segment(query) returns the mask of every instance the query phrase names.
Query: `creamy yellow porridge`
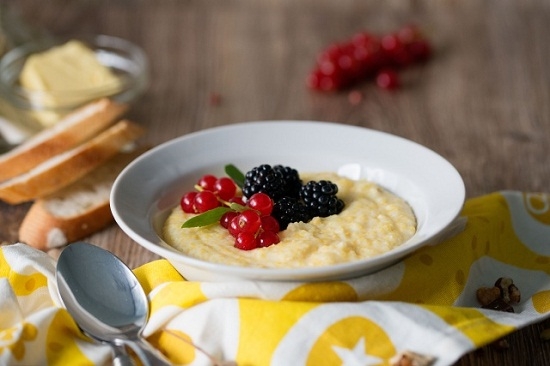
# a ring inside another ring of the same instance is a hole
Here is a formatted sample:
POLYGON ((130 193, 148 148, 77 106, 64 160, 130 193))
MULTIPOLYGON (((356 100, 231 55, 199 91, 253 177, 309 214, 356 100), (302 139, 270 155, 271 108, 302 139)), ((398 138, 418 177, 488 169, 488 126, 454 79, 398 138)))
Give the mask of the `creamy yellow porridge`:
POLYGON ((340 214, 324 218, 316 217, 307 223, 291 223, 286 230, 279 232, 280 243, 268 247, 249 250, 242 250, 234 247, 234 239, 226 229, 217 224, 196 228, 181 228, 182 224, 194 215, 185 213, 179 206, 173 210, 164 224, 163 237, 166 242, 188 256, 211 262, 252 267, 283 268, 311 267, 329 265, 373 257, 386 252, 400 245, 413 236, 416 230, 416 220, 411 208, 404 200, 373 183, 365 180, 354 181, 331 173, 301 174, 303 182, 311 180, 329 180, 338 185, 338 197, 345 202, 345 207, 340 214))

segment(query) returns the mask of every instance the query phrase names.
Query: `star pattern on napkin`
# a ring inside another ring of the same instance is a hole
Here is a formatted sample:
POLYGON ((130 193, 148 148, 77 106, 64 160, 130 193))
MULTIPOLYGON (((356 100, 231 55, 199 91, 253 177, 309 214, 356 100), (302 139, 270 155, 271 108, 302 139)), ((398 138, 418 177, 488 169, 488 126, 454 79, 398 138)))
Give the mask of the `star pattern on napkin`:
POLYGON ((353 348, 353 349, 337 346, 332 347, 334 351, 343 362, 343 366, 371 365, 380 364, 383 360, 378 357, 372 356, 365 353, 364 348, 365 341, 364 337, 361 337, 353 348))

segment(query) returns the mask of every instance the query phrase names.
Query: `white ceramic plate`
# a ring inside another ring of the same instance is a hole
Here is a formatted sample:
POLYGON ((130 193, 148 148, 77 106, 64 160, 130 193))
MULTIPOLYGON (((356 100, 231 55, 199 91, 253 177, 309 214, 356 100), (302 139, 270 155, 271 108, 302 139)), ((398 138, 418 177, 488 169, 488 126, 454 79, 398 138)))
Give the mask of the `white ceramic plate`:
POLYGON ((187 280, 216 281, 249 280, 278 281, 310 281, 331 280, 354 277, 376 271, 395 263, 421 246, 436 243, 458 216, 465 200, 464 183, 455 168, 438 154, 414 142, 385 133, 363 128, 332 123, 303 121, 267 121, 244 123, 215 128, 186 135, 167 142, 142 155, 127 167, 115 181, 111 195, 111 209, 116 221, 125 233, 142 246, 168 260, 187 280), (222 175, 224 166, 231 163, 245 171, 263 163, 287 165, 304 172, 333 171, 355 179, 371 180, 403 198, 412 206, 418 222, 417 232, 409 241, 391 251, 373 258, 323 267, 292 269, 267 269, 222 265, 188 257, 167 245, 160 236, 161 226, 172 208, 179 204, 180 197, 205 173, 222 175))

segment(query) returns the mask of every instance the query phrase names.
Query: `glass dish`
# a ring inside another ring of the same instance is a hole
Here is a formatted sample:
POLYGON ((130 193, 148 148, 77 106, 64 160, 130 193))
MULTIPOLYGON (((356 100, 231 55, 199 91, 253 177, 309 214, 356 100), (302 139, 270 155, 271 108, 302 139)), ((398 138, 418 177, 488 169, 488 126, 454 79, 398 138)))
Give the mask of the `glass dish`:
POLYGON ((146 55, 139 47, 128 41, 120 38, 104 35, 85 37, 73 37, 66 39, 46 40, 22 45, 11 50, 0 59, 0 115, 17 124, 21 123, 27 127, 38 129, 42 127, 36 120, 37 113, 52 112, 61 116, 88 102, 103 97, 109 97, 116 101, 123 103, 130 103, 145 91, 148 84, 148 61, 146 55), (48 91, 30 90, 20 86, 19 77, 26 60, 30 55, 44 51, 73 39, 81 41, 92 50, 100 63, 108 68, 119 78, 120 82, 116 87, 112 85, 78 90, 48 91), (55 100, 55 105, 50 101, 55 100))

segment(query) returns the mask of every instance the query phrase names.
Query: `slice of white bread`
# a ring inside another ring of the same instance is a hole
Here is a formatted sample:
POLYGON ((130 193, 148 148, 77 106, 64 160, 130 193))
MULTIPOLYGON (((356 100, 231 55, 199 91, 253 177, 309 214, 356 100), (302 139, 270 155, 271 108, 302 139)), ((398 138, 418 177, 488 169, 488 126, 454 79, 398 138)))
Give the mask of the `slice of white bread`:
POLYGON ((0 184, 0 199, 11 204, 16 204, 36 199, 52 193, 77 180, 99 166, 118 153, 125 145, 136 140, 144 131, 140 126, 126 120, 122 120, 102 132, 93 138, 72 149, 53 157, 25 173, 0 184))
POLYGON ((81 107, 68 115, 52 127, 44 130, 35 135, 23 144, 0 156, 0 182, 10 179, 31 169, 47 160, 80 144, 105 129, 119 119, 128 109, 128 105, 115 103, 109 99, 104 98, 81 107))
POLYGON ((138 149, 131 152, 118 154, 74 183, 46 197, 35 201, 24 218, 19 229, 19 240, 40 250, 47 250, 65 245, 86 237, 106 227, 113 222, 113 219, 109 204, 110 192, 115 179, 125 166, 146 150, 138 149))

